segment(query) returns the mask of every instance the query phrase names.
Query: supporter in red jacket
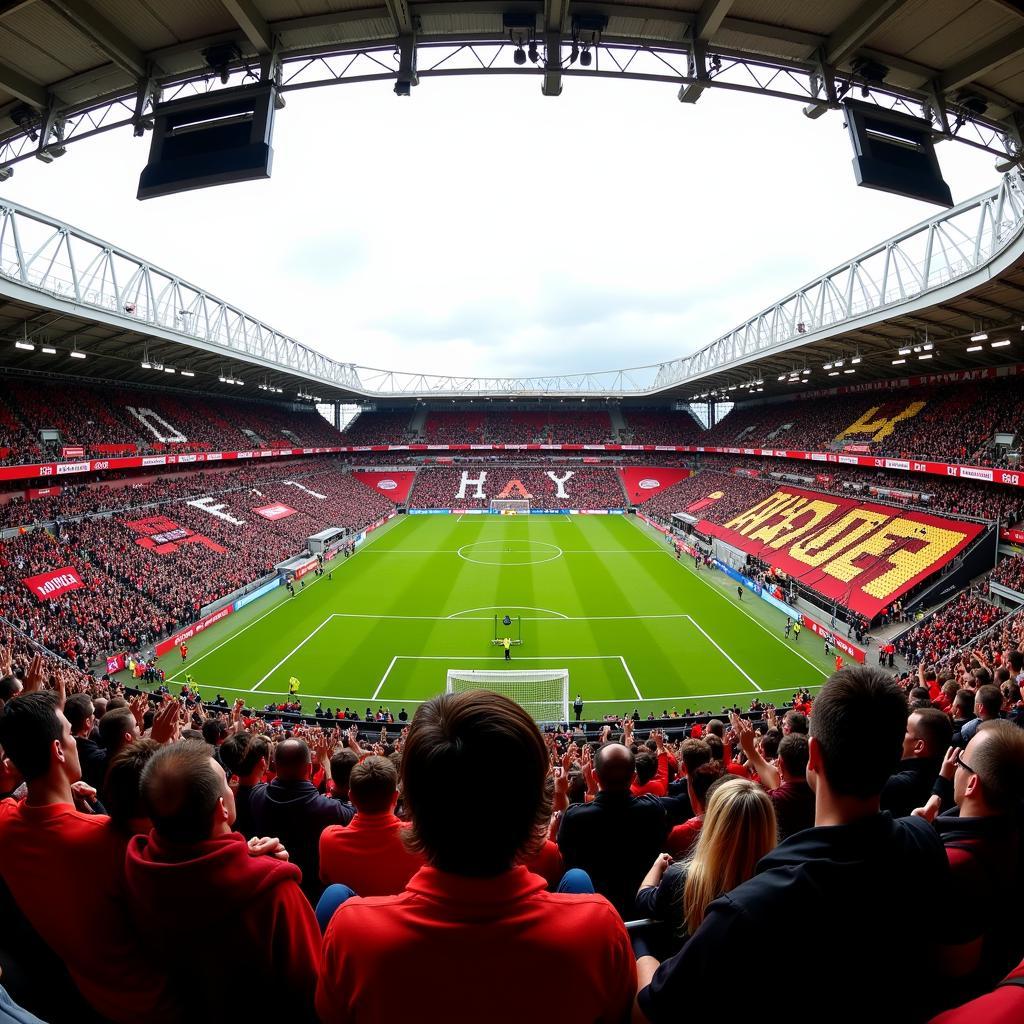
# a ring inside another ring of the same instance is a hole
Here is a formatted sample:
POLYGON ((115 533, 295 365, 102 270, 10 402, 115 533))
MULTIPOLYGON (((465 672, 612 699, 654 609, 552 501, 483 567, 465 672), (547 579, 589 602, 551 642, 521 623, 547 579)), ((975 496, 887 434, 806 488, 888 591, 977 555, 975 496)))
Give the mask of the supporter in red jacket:
MULTIPOLYGON (((403 842, 403 833, 409 829, 394 814, 397 798, 398 771, 390 760, 381 756, 370 756, 352 768, 349 783, 349 797, 356 810, 355 816, 347 826, 332 825, 326 828, 320 836, 319 857, 321 880, 327 885, 337 885, 361 896, 384 896, 402 892, 409 880, 424 863, 421 855, 409 850, 403 842)), ((336 898, 325 893, 318 905, 318 912, 327 899, 334 903, 336 898)))
POLYGON ((182 1010, 179 1020, 222 1024, 227 1020, 264 1019, 311 1020, 321 936, 312 911, 299 886, 301 875, 277 840, 256 838, 249 841, 232 829, 235 817, 234 800, 223 769, 211 756, 209 746, 199 741, 183 741, 161 749, 147 764, 140 779, 143 804, 154 826, 148 836, 135 836, 129 843, 126 862, 127 900, 138 925, 139 944, 150 961, 166 966, 182 1010))
POLYGON ((404 1013, 396 1004, 395 980, 400 977, 404 991, 416 993, 417 1003, 451 1024, 486 1020, 491 1024, 517 1024, 553 1012, 572 1000, 571 1019, 621 1023, 629 1018, 635 976, 629 940, 619 916, 602 896, 547 893, 544 880, 521 865, 540 847, 549 820, 548 750, 536 725, 525 711, 505 696, 477 691, 437 697, 418 709, 402 753, 403 797, 411 811, 414 843, 428 861, 399 896, 349 899, 334 915, 326 933, 316 1004, 322 1023, 354 1022, 390 1024, 404 1013))
POLYGON ((29 793, 25 801, 4 800, 0 805, 0 873, 22 913, 46 944, 62 959, 83 997, 97 1012, 119 1024, 168 1021, 163 969, 142 954, 127 911, 124 895, 124 853, 126 840, 105 815, 84 812, 95 792, 79 783, 81 773, 75 739, 52 691, 24 694, 8 702, 0 716, 0 745, 26 781, 29 793), (69 870, 81 882, 62 895, 61 890, 70 881, 69 870))

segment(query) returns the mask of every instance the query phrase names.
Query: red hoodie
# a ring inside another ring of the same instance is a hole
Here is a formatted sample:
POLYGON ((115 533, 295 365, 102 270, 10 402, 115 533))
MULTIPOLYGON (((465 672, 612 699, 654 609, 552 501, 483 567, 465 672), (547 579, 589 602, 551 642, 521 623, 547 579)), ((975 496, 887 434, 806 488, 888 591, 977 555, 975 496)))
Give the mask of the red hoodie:
POLYGON ((234 832, 183 847, 163 840, 154 828, 147 836, 135 836, 129 841, 126 860, 126 881, 141 940, 148 953, 168 966, 182 1002, 182 1019, 194 1024, 259 1017, 260 1019, 312 1020, 312 1002, 316 986, 321 940, 315 916, 299 885, 301 873, 297 866, 268 856, 251 857, 243 835, 234 832))

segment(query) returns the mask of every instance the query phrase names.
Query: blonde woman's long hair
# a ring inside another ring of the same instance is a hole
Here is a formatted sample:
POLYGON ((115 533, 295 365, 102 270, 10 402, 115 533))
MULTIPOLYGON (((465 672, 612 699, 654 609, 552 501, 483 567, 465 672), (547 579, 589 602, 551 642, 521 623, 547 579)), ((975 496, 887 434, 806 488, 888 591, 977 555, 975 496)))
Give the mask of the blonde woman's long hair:
POLYGON ((715 788, 708 802, 699 837, 688 863, 683 899, 683 916, 688 933, 692 935, 701 923, 711 902, 753 876, 757 862, 777 845, 777 823, 772 801, 760 786, 748 780, 736 778, 722 783, 715 788))

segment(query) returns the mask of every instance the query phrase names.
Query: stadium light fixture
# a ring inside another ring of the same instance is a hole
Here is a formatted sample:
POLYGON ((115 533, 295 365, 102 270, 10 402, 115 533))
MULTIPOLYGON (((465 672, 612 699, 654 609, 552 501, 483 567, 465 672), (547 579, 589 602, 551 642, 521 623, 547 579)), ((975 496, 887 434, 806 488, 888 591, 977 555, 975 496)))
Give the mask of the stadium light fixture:
POLYGON ((856 373, 856 370, 853 368, 843 370, 844 374, 851 374, 856 373))
POLYGON ((81 359, 85 359, 87 356, 87 354, 76 349, 74 349, 69 352, 69 356, 72 358, 81 359))
POLYGON ((780 382, 786 379, 786 375, 785 373, 778 375, 778 381, 780 382))
POLYGON ((43 346, 40 351, 44 354, 53 355, 57 355, 57 351, 55 348, 48 346, 43 346))
POLYGON ((904 346, 898 349, 898 355, 902 356, 906 356, 911 354, 911 348, 907 346, 904 346))
POLYGON ((965 350, 969 353, 981 351, 983 350, 983 345, 976 345, 970 346, 965 350))
POLYGON ((979 333, 972 335, 970 339, 973 342, 982 342, 988 340, 988 335, 984 332, 979 332, 979 333))
POLYGON ((923 346, 924 351, 932 351, 934 348, 934 344, 930 342, 925 342, 923 346))
POLYGON ((905 358, 892 359, 892 365, 901 365, 907 363, 905 358))
POLYGON ((15 341, 15 348, 26 351, 35 351, 35 346, 33 343, 25 341, 15 341))
POLYGON ((188 370, 182 370, 180 375, 187 377, 194 377, 195 375, 194 371, 188 370))
POLYGON ((933 353, 923 353, 918 355, 918 360, 928 360, 933 358, 933 353))
POLYGON ((802 375, 810 375, 812 371, 811 370, 810 368, 806 367, 801 371, 802 375))
POLYGON ((838 376, 840 375, 840 371, 836 370, 832 370, 834 371, 829 372, 828 376, 831 377, 838 376))
POLYGON ((170 374, 175 374, 177 370, 173 367, 165 366, 163 372, 170 374))
POLYGON ((832 362, 828 362, 824 364, 823 365, 822 369, 826 370, 830 370, 834 367, 832 362))
POLYGON ((834 360, 834 366, 837 368, 843 368, 845 360, 841 358, 834 360))
POLYGON ((1008 339, 1003 339, 1003 340, 992 342, 991 345, 992 348, 997 348, 1009 346, 1012 342, 1008 339))
POLYGON ((862 358, 860 355, 856 355, 851 359, 851 363, 855 365, 862 363, 862 358))

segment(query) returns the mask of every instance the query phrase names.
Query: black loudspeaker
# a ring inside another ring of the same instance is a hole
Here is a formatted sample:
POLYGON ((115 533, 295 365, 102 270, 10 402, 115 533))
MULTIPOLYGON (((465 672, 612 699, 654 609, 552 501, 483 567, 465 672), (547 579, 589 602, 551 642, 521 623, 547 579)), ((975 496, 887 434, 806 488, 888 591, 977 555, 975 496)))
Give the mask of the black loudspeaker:
POLYGON ((154 129, 148 163, 140 177, 137 199, 145 199, 210 186, 270 177, 273 152, 271 145, 275 104, 275 88, 270 84, 232 89, 160 104, 154 108, 154 129))
POLYGON ((854 150, 853 163, 857 184, 947 207, 954 206, 950 188, 943 178, 935 153, 932 138, 932 127, 928 121, 858 101, 848 100, 842 105, 854 150))

